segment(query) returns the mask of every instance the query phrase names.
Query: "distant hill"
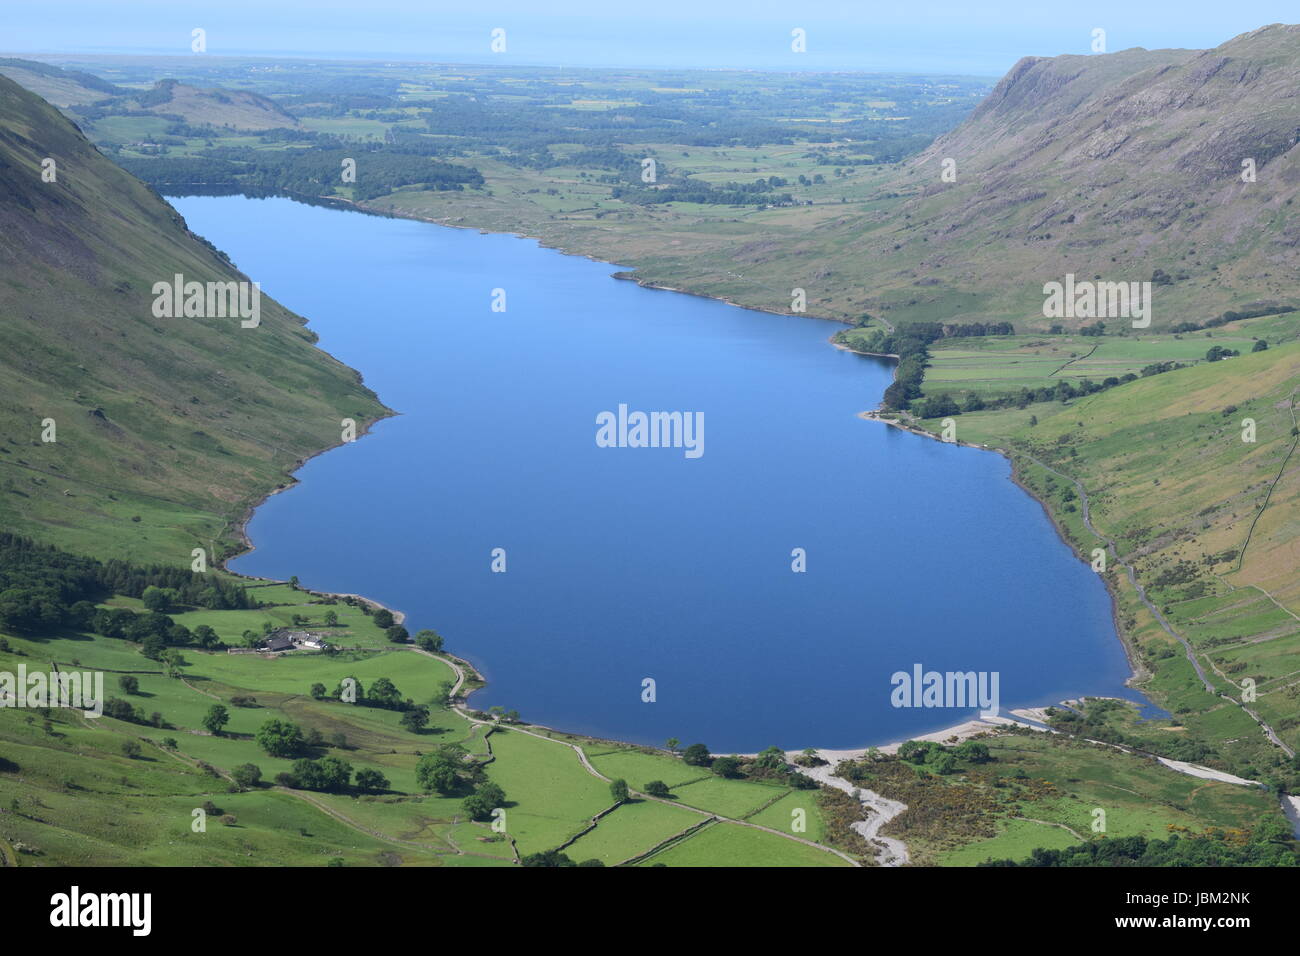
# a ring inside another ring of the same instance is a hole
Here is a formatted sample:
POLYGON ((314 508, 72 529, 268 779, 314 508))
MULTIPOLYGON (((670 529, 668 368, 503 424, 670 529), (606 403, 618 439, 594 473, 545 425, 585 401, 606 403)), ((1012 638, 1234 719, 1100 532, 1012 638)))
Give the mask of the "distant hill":
MULTIPOLYGON (((1137 49, 1088 56, 1028 57, 1016 64, 962 124, 901 165, 862 165, 854 175, 870 177, 873 188, 866 201, 769 210, 746 220, 744 229, 688 224, 663 243, 659 238, 688 217, 666 218, 653 243, 617 242, 604 226, 536 221, 529 228, 561 248, 634 265, 639 281, 726 298, 739 304, 786 311, 794 288, 806 290, 808 314, 858 321, 865 313, 897 326, 911 322, 1010 322, 1021 332, 1048 331, 1043 286, 1073 273, 1079 280, 1153 281, 1152 330, 1300 303, 1300 217, 1295 206, 1300 174, 1300 26, 1270 25, 1206 51, 1137 49), (1253 160, 1254 182, 1242 182, 1245 160, 1253 160)), ((492 221, 480 213, 454 221, 516 228, 505 216, 492 221)), ((1065 318, 1062 325, 1076 329, 1095 319, 1065 318)), ((374 206, 397 209, 411 202, 405 197, 374 206)), ((449 218, 461 213, 445 202, 439 212, 449 218)))
POLYGON ((297 461, 340 442, 340 419, 353 417, 360 427, 386 412, 356 373, 319 350, 302 320, 263 295, 259 328, 241 328, 238 318, 155 318, 152 287, 178 273, 200 282, 247 279, 220 252, 188 230, 183 219, 153 191, 109 161, 55 108, 6 77, 0 79, 0 340, 0 526, 98 556, 130 555, 173 563, 188 562, 191 547, 228 548, 227 526, 256 500, 287 481, 286 473, 297 461), (56 162, 57 181, 42 182, 42 159, 56 162), (41 440, 46 418, 56 422, 56 443, 41 440))
POLYGON ((1242 35, 1210 51, 1132 50, 1108 55, 1021 59, 965 122, 910 162, 903 182, 920 193, 882 216, 843 224, 844 232, 872 230, 855 251, 878 308, 899 318, 1009 318, 1026 328, 1041 325, 1042 285, 1067 273, 1113 281, 1151 280, 1159 269, 1168 276, 1155 290, 1153 328, 1292 298, 1300 291, 1300 220, 1292 207, 1300 181, 1300 26, 1273 25, 1242 35), (940 180, 944 159, 955 161, 956 183, 940 180), (1253 161, 1255 182, 1242 182, 1245 160, 1253 161))
POLYGON ((121 94, 123 90, 109 82, 86 72, 65 69, 35 61, 13 58, 0 58, 0 73, 58 107, 65 107, 96 102, 121 94))
POLYGON ((268 98, 255 93, 217 88, 204 89, 181 83, 173 78, 158 81, 151 90, 140 93, 129 93, 113 105, 117 107, 133 108, 168 116, 176 116, 191 126, 209 126, 238 130, 261 130, 279 128, 299 128, 300 122, 268 98))

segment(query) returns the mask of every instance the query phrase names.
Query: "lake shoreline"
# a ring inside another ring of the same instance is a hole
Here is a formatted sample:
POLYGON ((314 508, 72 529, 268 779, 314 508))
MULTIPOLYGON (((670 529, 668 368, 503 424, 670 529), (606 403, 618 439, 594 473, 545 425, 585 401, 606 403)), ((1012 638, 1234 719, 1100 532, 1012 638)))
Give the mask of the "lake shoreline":
MULTIPOLYGON (((305 464, 314 458, 338 447, 344 442, 336 442, 296 462, 288 474, 288 481, 273 489, 246 507, 238 519, 233 522, 233 529, 243 546, 241 550, 229 556, 218 565, 228 573, 247 580, 259 581, 274 580, 270 578, 246 575, 230 570, 226 565, 231 559, 251 553, 256 547, 248 533, 248 526, 257 508, 271 499, 275 495, 294 486, 301 480, 295 475, 305 464)), ((825 320, 829 317, 790 313, 745 306, 721 297, 658 284, 652 281, 643 280, 626 271, 612 273, 613 278, 634 281, 643 288, 677 292, 701 298, 712 299, 737 308, 746 308, 758 312, 795 318, 820 318, 825 320)), ((369 208, 365 205, 344 200, 337 200, 329 205, 337 207, 349 207, 357 211, 388 218, 397 218, 462 229, 474 229, 481 234, 493 234, 494 230, 443 221, 425 216, 369 208)), ((373 608, 385 608, 393 614, 395 620, 402 624, 406 619, 406 613, 364 596, 346 592, 326 592, 303 588, 311 593, 334 598, 349 598, 362 601, 373 608)), ((936 735, 943 737, 959 736, 970 731, 970 720, 917 737, 912 736, 878 745, 878 748, 896 748, 909 739, 927 739, 936 735)), ((906 431, 937 440, 943 440, 930 433, 904 423, 885 418, 878 411, 862 412, 861 417, 885 422, 906 431)), ((536 241, 540 247, 553 249, 565 255, 576 256, 606 265, 617 265, 591 255, 568 252, 561 247, 549 246, 540 238, 516 232, 496 232, 536 241)), ((643 747, 648 745, 629 741, 622 741, 563 730, 539 724, 533 726, 559 734, 596 739, 609 740, 614 743, 634 747, 643 747)), ((387 414, 367 423, 357 436, 369 434, 373 427, 387 418, 399 414, 390 409, 387 414)), ((831 341, 832 346, 843 351, 867 354, 840 344, 831 341)), ((965 442, 950 442, 987 450, 994 450, 982 445, 965 442)), ((467 704, 469 695, 487 684, 480 676, 481 684, 468 692, 465 696, 467 704)), ((1116 609, 1115 596, 1111 593, 1112 619, 1116 609)), ((1042 501, 1029 492, 1043 507, 1051 518, 1051 512, 1042 501)), ((844 753, 863 752, 870 747, 864 746, 844 753)), ((896 355, 879 354, 874 357, 898 359, 896 355)), ((1053 518, 1053 524, 1060 536, 1060 529, 1053 518)), ((828 319, 846 324, 847 320, 828 319)), ((1018 480, 1022 490, 1029 491, 1018 480)), ((984 726, 985 731, 997 728, 984 726)), ((477 674, 479 669, 470 665, 477 674)), ((358 371, 358 378, 362 377, 358 371)), ((995 449, 1004 454, 1000 449, 995 449)))

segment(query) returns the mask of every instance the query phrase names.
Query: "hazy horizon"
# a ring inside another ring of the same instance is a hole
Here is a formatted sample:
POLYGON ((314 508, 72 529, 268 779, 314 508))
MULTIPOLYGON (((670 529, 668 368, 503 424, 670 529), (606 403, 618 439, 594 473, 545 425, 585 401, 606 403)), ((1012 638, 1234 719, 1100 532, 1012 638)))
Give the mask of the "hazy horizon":
POLYGON ((208 56, 389 60, 540 66, 940 73, 999 76, 1024 55, 1091 54, 1094 28, 1106 30, 1106 52, 1130 48, 1210 48, 1246 31, 1294 17, 1294 6, 1274 1, 1232 8, 1208 2, 1177 4, 1163 0, 1143 5, 1101 0, 1082 10, 1042 8, 1036 4, 1004 0, 976 10, 954 0, 935 0, 921 8, 881 9, 827 0, 796 4, 757 0, 722 0, 707 7, 669 0, 643 11, 633 7, 614 11, 594 0, 563 0, 544 16, 522 0, 486 4, 471 12, 449 10, 415 0, 375 0, 363 8, 341 1, 258 3, 248 0, 196 3, 183 7, 151 0, 109 6, 90 0, 69 0, 55 26, 39 6, 10 6, 0 48, 15 55, 190 55, 191 29, 206 30, 208 56), (489 50, 491 30, 506 30, 506 52, 489 50), (791 51, 791 30, 805 30, 806 52, 791 51))

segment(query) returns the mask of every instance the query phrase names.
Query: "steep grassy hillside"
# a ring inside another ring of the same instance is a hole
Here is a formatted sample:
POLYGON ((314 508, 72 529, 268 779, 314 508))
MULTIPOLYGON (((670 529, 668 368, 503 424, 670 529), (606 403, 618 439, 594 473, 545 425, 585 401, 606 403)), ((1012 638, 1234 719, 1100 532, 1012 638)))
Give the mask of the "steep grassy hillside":
POLYGON ((1026 327, 1044 328, 1042 284, 1072 272, 1081 279, 1150 280, 1158 268, 1170 278, 1155 288, 1155 328, 1293 296, 1300 263, 1300 228, 1289 210, 1300 187, 1300 106, 1293 94, 1300 77, 1300 27, 1273 24, 1204 52, 1137 50, 1097 57, 1024 58, 967 121, 909 163, 904 182, 918 190, 863 247, 886 315, 959 318, 974 312, 1022 320, 1026 327), (956 162, 956 183, 941 182, 941 164, 946 157, 956 162), (1255 182, 1242 182, 1244 160, 1254 161, 1255 182), (960 297, 976 292, 969 306, 960 297))
MULTIPOLYGON (((1220 764, 1254 779, 1296 780, 1300 766, 1289 752, 1300 747, 1300 469, 1297 405, 1300 401, 1300 342, 1293 341, 1262 351, 1146 377, 1083 398, 961 414, 955 418, 957 439, 1007 450, 1020 479, 1044 501, 1067 538, 1089 562, 1096 547, 1108 550, 1106 576, 1118 603, 1117 619, 1141 674, 1141 686, 1176 715, 1177 721, 1117 724, 1118 714, 1105 715, 1092 730, 1106 724, 1161 753, 1220 764), (1284 744, 1271 743, 1259 720, 1284 744)), ((1279 336, 1279 318, 1256 320, 1279 336)), ((942 422, 928 419, 921 425, 938 432, 942 422)), ((1248 333, 1253 323, 1241 323, 1235 331, 1248 333)), ((1300 318, 1290 317, 1292 339, 1300 318)))
POLYGON ((341 440, 340 420, 350 416, 362 427, 386 412, 355 373, 319 350, 302 320, 263 295, 259 328, 242 328, 238 318, 154 318, 152 286, 178 273, 197 281, 247 279, 223 255, 187 229, 181 217, 156 194, 103 157, 59 111, 8 79, 0 78, 0 329, 5 344, 0 365, 0 525, 91 554, 186 563, 194 546, 220 553, 233 545, 229 525, 256 500, 285 482, 294 463, 341 440), (56 162, 57 181, 42 182, 42 159, 56 162), (57 442, 42 441, 46 419, 54 419, 57 442))

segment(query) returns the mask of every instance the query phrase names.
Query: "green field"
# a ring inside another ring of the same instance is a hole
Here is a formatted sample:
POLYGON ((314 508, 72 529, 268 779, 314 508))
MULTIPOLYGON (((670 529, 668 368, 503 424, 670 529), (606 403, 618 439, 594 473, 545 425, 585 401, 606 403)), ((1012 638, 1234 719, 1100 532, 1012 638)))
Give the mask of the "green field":
MULTIPOLYGON (((1103 541, 1085 527, 1074 479, 1086 489, 1094 528, 1118 545, 1109 551, 1106 579, 1117 599, 1121 633, 1138 657, 1140 685, 1178 717, 1178 731, 1171 735, 1166 724, 1106 716, 1114 730, 1163 753, 1229 769, 1241 776, 1279 783, 1296 778, 1292 761, 1266 739, 1243 702, 1292 747, 1300 746, 1300 586, 1294 559, 1300 489, 1292 463, 1298 437, 1295 406, 1300 369, 1300 317, 1293 313, 1233 323, 1215 331, 1213 340, 1195 333, 1196 344, 1267 335, 1268 350, 1149 376, 1080 398, 959 414, 954 420, 957 440, 1007 451, 1020 481, 1045 504, 1067 541, 1088 561, 1103 541), (1215 693, 1208 693, 1189 664, 1185 648, 1161 627, 1157 612, 1193 649, 1215 693), (1131 564, 1157 611, 1142 603, 1116 559, 1131 564), (1254 441, 1242 440, 1246 420, 1254 424, 1254 441), (1243 701, 1250 679, 1259 700, 1243 701)), ((982 375, 1003 369, 1006 395, 1024 381, 1018 366, 987 362, 982 375)), ((948 389, 951 379, 932 382, 927 370, 926 394, 948 389)), ((1120 338, 1110 354, 1121 354, 1130 344, 1120 338)), ((1184 342, 1158 335, 1171 351, 1184 342)), ((986 356, 1006 355, 991 341, 986 356)), ((922 426, 937 432, 941 423, 928 420, 922 426)), ((991 393, 1000 388, 991 377, 986 384, 991 393)))
MULTIPOLYGON (((339 632, 356 639, 357 650, 270 655, 181 649, 179 675, 171 678, 132 642, 71 632, 45 638, 4 634, 0 671, 67 669, 104 672, 106 696, 126 699, 157 726, 64 711, 0 710, 0 808, 0 851, 19 864, 228 865, 502 865, 579 840, 565 851, 575 860, 599 859, 609 866, 641 856, 715 813, 749 814, 787 792, 781 787, 716 777, 675 757, 587 741, 597 769, 610 778, 693 780, 678 799, 703 805, 706 811, 637 798, 592 821, 614 805, 607 780, 589 773, 567 740, 473 721, 460 711, 433 706, 427 727, 415 734, 401 725, 397 711, 312 698, 312 684, 334 687, 347 675, 369 688, 380 677, 392 678, 402 697, 430 702, 455 675, 447 661, 382 642, 382 632, 359 610, 339 603, 339 632), (259 728, 270 718, 292 721, 324 742, 315 750, 344 760, 355 770, 377 770, 390 782, 384 793, 329 793, 271 785, 276 775, 294 770, 294 758, 268 756, 254 739, 259 728), (468 818, 461 805, 466 793, 424 793, 414 772, 421 755, 445 743, 460 743, 506 793, 503 832, 468 818), (242 790, 229 780, 230 769, 248 762, 261 768, 262 785, 242 790), (226 705, 230 719, 218 736, 203 728, 204 717, 216 702, 226 705), (192 811, 210 801, 218 810, 203 833, 191 832, 192 811), (139 683, 134 693, 118 688, 118 678, 129 675, 139 683), (137 757, 123 753, 128 740, 142 747, 137 757)), ((295 612, 314 618, 321 611, 318 597, 281 585, 265 584, 250 590, 275 606, 251 611, 182 610, 173 619, 231 636, 267 617, 284 622, 295 612)), ((756 864, 785 855, 802 863, 835 865, 844 861, 822 849, 772 847, 782 839, 748 827, 728 841, 735 859, 756 864)), ((784 800, 757 816, 775 828, 790 823, 784 800)), ((825 829, 814 809, 804 839, 821 839, 825 829)), ((104 606, 139 608, 140 600, 119 597, 104 606)), ((815 807, 815 794, 803 794, 803 803, 815 807)))

